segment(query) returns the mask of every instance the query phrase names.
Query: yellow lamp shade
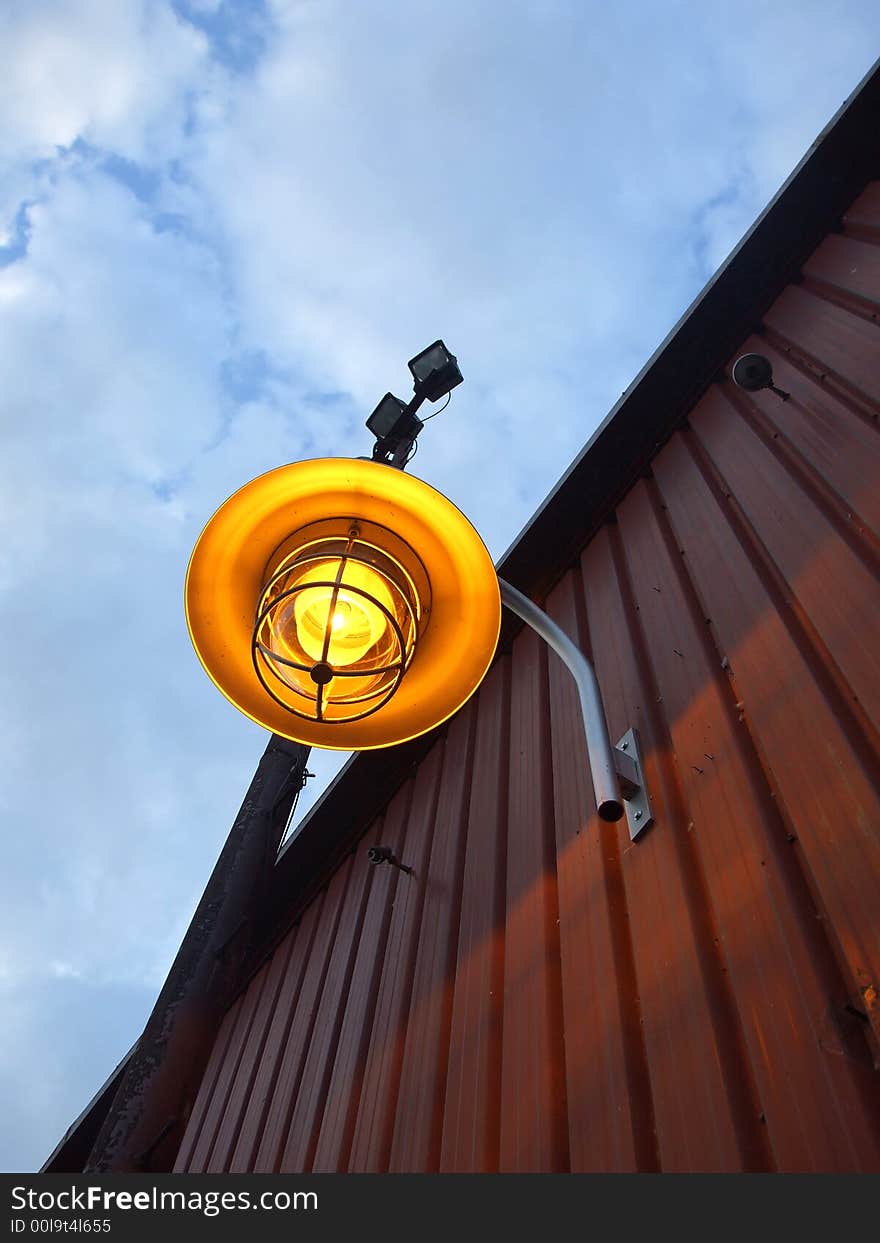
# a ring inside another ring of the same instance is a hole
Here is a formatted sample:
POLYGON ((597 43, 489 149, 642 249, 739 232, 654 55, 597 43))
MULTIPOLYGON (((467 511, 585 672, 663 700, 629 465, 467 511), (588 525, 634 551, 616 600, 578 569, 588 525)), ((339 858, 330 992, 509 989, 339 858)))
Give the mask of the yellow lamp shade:
POLYGON ((241 711, 268 730, 308 745, 341 750, 373 749, 418 736, 450 717, 478 687, 494 655, 500 628, 500 591, 492 561, 476 530, 452 503, 429 485, 388 465, 357 459, 317 459, 276 468, 245 485, 219 508, 200 535, 189 563, 185 592, 187 624, 198 657, 219 690, 241 711))

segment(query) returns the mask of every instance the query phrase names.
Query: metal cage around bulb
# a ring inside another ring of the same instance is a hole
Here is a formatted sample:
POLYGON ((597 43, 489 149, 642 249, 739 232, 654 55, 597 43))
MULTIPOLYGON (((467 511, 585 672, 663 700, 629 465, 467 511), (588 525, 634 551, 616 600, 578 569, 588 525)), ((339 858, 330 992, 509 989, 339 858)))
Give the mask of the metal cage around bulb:
POLYGON ((430 586, 426 572, 415 552, 392 532, 374 523, 341 518, 326 520, 295 532, 270 560, 255 619, 252 641, 254 669, 267 693, 286 710, 306 720, 341 725, 361 720, 382 708, 394 696, 415 653, 419 632, 430 612, 430 586))

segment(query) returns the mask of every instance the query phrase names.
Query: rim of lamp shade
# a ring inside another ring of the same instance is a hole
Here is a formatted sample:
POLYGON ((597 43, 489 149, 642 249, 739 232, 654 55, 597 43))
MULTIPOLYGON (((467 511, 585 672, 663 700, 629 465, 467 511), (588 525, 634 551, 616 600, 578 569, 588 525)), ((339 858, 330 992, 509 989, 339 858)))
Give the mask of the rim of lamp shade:
POLYGON ((493 659, 500 631, 501 599, 496 571, 484 543, 472 524, 448 498, 420 479, 388 465, 363 459, 319 458, 277 467, 245 484, 219 507, 201 532, 188 564, 185 587, 186 623, 199 661, 217 688, 240 711, 261 726, 291 740, 326 749, 349 751, 381 748, 419 736, 451 717, 479 686, 493 659), (328 518, 362 520, 388 529, 411 548, 423 566, 430 584, 430 605, 410 663, 393 697, 378 711, 362 720, 345 722, 308 721, 293 715, 267 693, 254 670, 251 645, 256 609, 273 555, 299 529, 328 518))

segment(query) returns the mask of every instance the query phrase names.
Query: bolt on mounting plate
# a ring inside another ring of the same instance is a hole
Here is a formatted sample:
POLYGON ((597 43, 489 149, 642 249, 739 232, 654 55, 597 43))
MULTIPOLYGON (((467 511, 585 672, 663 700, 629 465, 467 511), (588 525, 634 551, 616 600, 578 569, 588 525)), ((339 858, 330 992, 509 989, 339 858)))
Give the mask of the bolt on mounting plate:
POLYGON ((624 734, 615 747, 614 756, 617 773, 631 840, 635 841, 653 822, 653 814, 644 774, 641 749, 637 730, 632 728, 624 734))

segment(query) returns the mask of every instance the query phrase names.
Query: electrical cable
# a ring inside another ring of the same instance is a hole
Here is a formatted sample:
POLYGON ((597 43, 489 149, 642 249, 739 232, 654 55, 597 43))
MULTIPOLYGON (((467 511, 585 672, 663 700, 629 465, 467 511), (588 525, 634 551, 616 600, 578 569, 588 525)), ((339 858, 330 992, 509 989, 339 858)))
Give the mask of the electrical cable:
POLYGON ((438 410, 422 419, 422 423, 426 422, 435 417, 446 409, 451 401, 452 392, 451 389, 447 396, 447 399, 443 406, 438 410))

